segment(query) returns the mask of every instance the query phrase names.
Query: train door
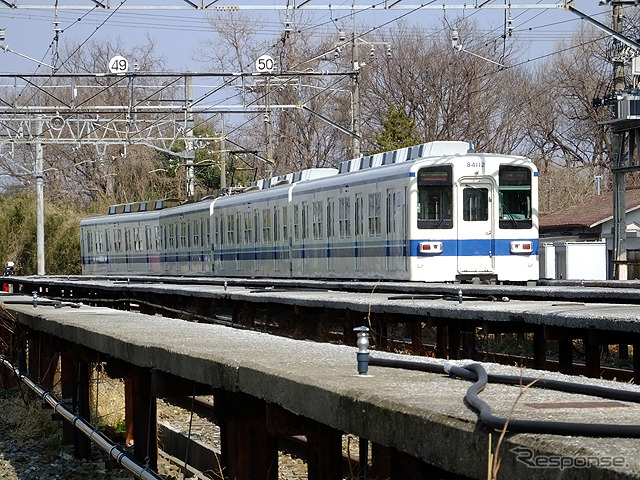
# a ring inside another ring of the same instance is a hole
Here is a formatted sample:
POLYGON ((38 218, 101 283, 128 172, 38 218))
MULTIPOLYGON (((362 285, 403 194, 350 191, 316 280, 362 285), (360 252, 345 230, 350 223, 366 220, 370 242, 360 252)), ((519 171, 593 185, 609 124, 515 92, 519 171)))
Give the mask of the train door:
POLYGON ((484 273, 493 272, 495 245, 492 208, 492 194, 494 190, 492 183, 484 179, 462 179, 458 191, 458 238, 457 242, 458 260, 458 273, 463 274, 484 273))

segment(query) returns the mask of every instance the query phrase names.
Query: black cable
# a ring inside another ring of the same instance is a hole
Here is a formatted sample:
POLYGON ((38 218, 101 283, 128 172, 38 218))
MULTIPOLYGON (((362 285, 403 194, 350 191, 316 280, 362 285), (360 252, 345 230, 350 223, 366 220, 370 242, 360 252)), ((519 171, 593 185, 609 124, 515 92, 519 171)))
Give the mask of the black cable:
POLYGON ((509 432, 583 436, 592 437, 615 437, 640 438, 640 425, 583 423, 567 422, 523 420, 500 417, 493 414, 490 406, 478 396, 489 383, 499 383, 509 385, 529 385, 533 388, 542 388, 570 393, 587 395, 629 402, 640 403, 640 393, 626 390, 539 378, 508 375, 489 375, 481 364, 476 363, 465 366, 446 365, 400 360, 381 359, 372 357, 369 364, 373 366, 396 368, 454 375, 474 382, 467 391, 465 399, 479 414, 480 421, 488 427, 499 430, 506 428, 509 432))

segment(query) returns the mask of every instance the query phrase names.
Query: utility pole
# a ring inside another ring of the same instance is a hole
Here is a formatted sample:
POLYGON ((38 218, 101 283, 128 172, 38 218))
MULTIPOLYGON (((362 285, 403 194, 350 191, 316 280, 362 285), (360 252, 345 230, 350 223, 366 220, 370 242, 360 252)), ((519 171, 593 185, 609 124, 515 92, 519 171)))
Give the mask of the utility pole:
POLYGON ((193 80, 192 76, 188 75, 185 78, 185 97, 186 101, 185 122, 185 152, 186 174, 186 194, 187 198, 193 198, 195 194, 194 176, 194 163, 195 155, 193 139, 194 133, 193 131, 195 122, 192 109, 193 99, 193 80))
POLYGON ((266 77, 265 111, 264 117, 266 141, 266 155, 267 161, 265 164, 265 178, 270 178, 273 174, 273 144, 272 123, 271 100, 271 76, 269 72, 266 77))
POLYGON ((359 77, 359 53, 358 44, 355 36, 355 32, 352 32, 351 44, 352 62, 352 68, 353 72, 352 77, 351 107, 352 111, 352 153, 351 158, 358 158, 361 154, 360 127, 360 100, 359 77))
POLYGON ((35 154, 34 173, 36 181, 36 229, 37 251, 37 275, 45 275, 45 258, 44 225, 44 193, 43 148, 41 140, 43 129, 43 121, 42 116, 37 116, 36 138, 35 145, 35 154))
MULTIPOLYGON (((613 167, 613 208, 614 220, 613 245, 614 277, 619 280, 627 280, 626 215, 626 183, 625 172, 621 169, 625 167, 626 157, 624 153, 625 132, 612 132, 613 167)), ((614 52, 613 67, 613 73, 614 93, 626 89, 625 81, 623 51, 624 45, 618 41, 618 49, 614 52)), ((612 27, 615 32, 622 34, 624 15, 622 2, 613 2, 613 18, 612 27)))

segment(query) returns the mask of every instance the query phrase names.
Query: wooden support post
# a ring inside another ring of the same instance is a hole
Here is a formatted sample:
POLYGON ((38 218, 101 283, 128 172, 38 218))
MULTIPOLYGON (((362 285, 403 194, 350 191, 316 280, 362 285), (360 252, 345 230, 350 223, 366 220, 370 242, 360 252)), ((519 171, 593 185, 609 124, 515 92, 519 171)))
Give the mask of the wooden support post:
POLYGON ((359 317, 358 313, 348 309, 345 309, 345 317, 343 331, 344 343, 345 345, 354 346, 356 345, 357 338, 357 334, 352 330, 360 325, 356 324, 359 317))
POLYGON ((465 327, 461 333, 462 337, 463 353, 466 358, 474 360, 477 358, 476 339, 475 334, 476 330, 475 326, 472 325, 465 327))
MULTIPOLYGON (((77 376, 75 394, 73 398, 73 410, 90 424, 90 364, 85 361, 80 361, 76 363, 77 369, 77 376)), ((80 459, 91 459, 91 440, 78 430, 74 428, 73 432, 74 450, 74 457, 80 459)))
POLYGON ((533 350, 534 348, 533 356, 534 354, 533 364, 534 368, 543 370, 546 369, 546 357, 547 347, 546 338, 544 333, 544 329, 536 329, 533 334, 533 350))
POLYGON ((126 445, 131 445, 134 440, 134 429, 133 420, 134 416, 133 411, 134 411, 133 392, 133 381, 131 377, 124 377, 125 403, 125 441, 126 445))
POLYGON ((30 377, 37 380, 40 376, 40 333, 35 331, 30 331, 28 335, 28 370, 30 377))
POLYGON ((157 409, 156 400, 151 393, 151 373, 149 369, 134 367, 131 379, 131 399, 130 401, 133 406, 133 423, 134 457, 142 463, 147 464, 151 470, 157 471, 157 458, 158 454, 157 433, 157 409))
MULTIPOLYGON (((66 349, 61 352, 61 390, 62 398, 61 400, 70 411, 74 410, 73 405, 73 401, 76 395, 77 380, 76 376, 77 370, 77 362, 75 361, 73 351, 69 349, 66 349)), ((62 424, 63 429, 62 440, 62 444, 69 444, 74 443, 74 433, 75 429, 71 423, 64 421, 62 424)))
POLYGON ((312 422, 308 421, 305 429, 307 437, 308 456, 307 460, 308 470, 308 480, 340 480, 343 478, 342 473, 342 433, 330 427, 317 422, 312 422))
POLYGON ((267 428, 265 402, 261 400, 242 393, 235 393, 219 390, 215 395, 214 408, 220 425, 221 459, 222 467, 226 478, 237 480, 278 480, 278 452, 277 437, 271 435, 267 428))
POLYGON ((306 435, 307 439, 307 472, 308 480, 342 480, 342 436, 341 432, 316 421, 296 415, 275 404, 266 404, 266 423, 268 432, 275 437, 306 435))
POLYGON ((452 478, 450 474, 436 467, 427 464, 414 457, 413 457, 394 448, 382 446, 374 443, 372 446, 372 464, 370 474, 367 478, 381 478, 389 480, 425 480, 437 478, 452 478))
POLYGON ((447 358, 448 346, 448 327, 443 325, 436 325, 436 358, 447 358))
POLYGON ((422 323, 418 318, 416 320, 410 323, 411 333, 411 351, 413 355, 420 355, 424 353, 422 338, 422 323))
POLYGON ((640 384, 640 343, 633 343, 633 361, 634 381, 635 384, 640 384))
POLYGON ((591 342, 589 338, 584 338, 583 341, 584 343, 586 375, 587 377, 596 378, 600 378, 600 347, 597 343, 591 342))
POLYGON ((46 390, 52 390, 55 383, 55 377, 58 365, 59 355, 55 348, 53 340, 49 335, 41 334, 40 343, 39 369, 38 372, 39 374, 37 378, 42 386, 46 390))
POLYGON ((457 325, 448 325, 448 359, 460 359, 460 342, 461 336, 460 327, 457 325))
POLYGON ((629 356, 629 349, 627 344, 619 344, 618 347, 618 356, 620 360, 628 360, 629 356))
POLYGON ((573 364, 573 343, 572 339, 563 336, 558 340, 559 354, 559 372, 567 374, 572 374, 573 364))

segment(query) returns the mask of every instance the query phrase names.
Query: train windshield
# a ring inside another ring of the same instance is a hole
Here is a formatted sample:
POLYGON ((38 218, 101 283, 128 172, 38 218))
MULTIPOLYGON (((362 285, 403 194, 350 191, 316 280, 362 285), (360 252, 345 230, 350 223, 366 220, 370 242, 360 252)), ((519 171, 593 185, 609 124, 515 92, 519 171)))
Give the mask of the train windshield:
POLYGON ((451 166, 437 166, 423 168, 418 171, 418 203, 417 207, 418 223, 418 228, 425 229, 449 229, 453 228, 453 204, 452 200, 453 196, 452 170, 451 166))
POLYGON ((527 229, 532 228, 532 199, 531 170, 525 167, 509 166, 500 166, 499 171, 499 196, 500 200, 499 223, 499 228, 504 229, 527 229))

